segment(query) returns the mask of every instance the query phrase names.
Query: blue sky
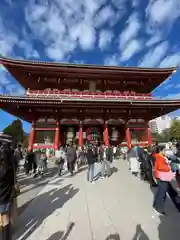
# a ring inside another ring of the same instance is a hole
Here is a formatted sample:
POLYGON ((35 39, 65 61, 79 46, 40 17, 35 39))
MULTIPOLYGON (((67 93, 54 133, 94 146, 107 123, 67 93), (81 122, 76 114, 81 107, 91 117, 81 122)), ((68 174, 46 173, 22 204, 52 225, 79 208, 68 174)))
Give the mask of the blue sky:
MULTIPOLYGON (((180 7, 179 0, 72 0, 13 0, 0 0, 0 54, 7 57, 11 57, 19 59, 24 59, 81 63, 91 64, 112 65, 150 67, 171 67, 180 64, 180 7)), ((179 80, 180 72, 179 70, 153 92, 154 97, 169 98, 180 98, 180 82, 179 80)), ((0 71, 0 91, 12 94, 23 94, 23 89, 1 66, 0 71)), ((3 121, 0 122, 0 130, 13 121, 15 118, 1 111, 0 117, 3 121)), ((23 123, 26 131, 29 131, 29 124, 23 123)), ((173 115, 180 115, 178 111, 173 115)))

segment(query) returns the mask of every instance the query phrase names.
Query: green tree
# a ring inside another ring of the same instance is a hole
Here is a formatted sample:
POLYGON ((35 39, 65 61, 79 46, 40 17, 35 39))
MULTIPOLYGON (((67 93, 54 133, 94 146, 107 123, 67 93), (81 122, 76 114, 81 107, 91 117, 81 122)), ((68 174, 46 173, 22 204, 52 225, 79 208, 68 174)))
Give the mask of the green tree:
POLYGON ((152 135, 153 142, 158 142, 162 141, 161 135, 156 132, 151 132, 151 137, 152 135))
POLYGON ((12 124, 9 125, 2 131, 6 134, 12 136, 13 140, 18 143, 23 143, 25 134, 24 133, 22 122, 18 119, 14 121, 13 120, 12 124))
POLYGON ((22 143, 23 148, 28 148, 29 142, 29 135, 25 133, 24 137, 23 144, 22 143))
POLYGON ((180 141, 180 120, 173 120, 170 128, 170 136, 172 140, 175 140, 180 141))
POLYGON ((161 134, 160 135, 160 136, 162 140, 162 142, 169 142, 171 139, 171 134, 170 129, 166 129, 164 130, 163 130, 161 134))

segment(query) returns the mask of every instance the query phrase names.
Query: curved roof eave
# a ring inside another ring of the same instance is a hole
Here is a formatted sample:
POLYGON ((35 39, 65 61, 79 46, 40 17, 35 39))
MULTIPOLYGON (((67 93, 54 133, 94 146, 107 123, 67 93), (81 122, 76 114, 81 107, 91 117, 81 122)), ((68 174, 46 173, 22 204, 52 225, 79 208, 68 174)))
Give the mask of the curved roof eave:
POLYGON ((23 104, 27 102, 29 104, 41 104, 49 103, 49 104, 53 103, 54 105, 59 104, 60 104, 63 102, 71 102, 75 103, 77 102, 82 104, 86 102, 92 102, 93 100, 93 103, 100 102, 105 104, 108 103, 119 103, 132 105, 137 106, 146 106, 151 105, 155 106, 158 105, 162 105, 162 107, 174 105, 175 106, 180 106, 180 99, 172 99, 162 100, 157 99, 147 100, 142 100, 122 99, 113 99, 115 100, 109 99, 104 100, 102 99, 76 99, 72 98, 70 99, 64 98, 66 99, 60 98, 62 99, 56 98, 58 99, 47 97, 49 98, 45 97, 37 98, 39 97, 13 96, 5 96, 1 95, 0 98, 0 102, 8 102, 19 103, 23 103, 23 104))
POLYGON ((13 66, 19 66, 30 67, 30 66, 35 68, 39 67, 50 68, 72 68, 81 70, 85 70, 85 69, 93 71, 93 70, 108 71, 130 72, 140 72, 146 74, 150 73, 159 74, 157 73, 165 74, 169 73, 169 75, 176 71, 178 68, 178 66, 174 67, 166 68, 152 68, 134 67, 114 66, 108 66, 92 65, 80 64, 64 63, 52 62, 48 62, 24 60, 19 60, 10 58, 0 57, 0 63, 6 66, 6 65, 13 66))

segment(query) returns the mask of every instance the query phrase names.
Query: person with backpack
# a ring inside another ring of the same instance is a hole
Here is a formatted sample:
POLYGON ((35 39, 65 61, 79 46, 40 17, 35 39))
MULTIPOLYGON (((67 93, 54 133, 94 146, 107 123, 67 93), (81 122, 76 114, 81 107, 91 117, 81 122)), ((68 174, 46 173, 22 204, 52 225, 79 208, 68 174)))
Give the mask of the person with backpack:
POLYGON ((15 198, 15 180, 16 176, 15 167, 14 163, 12 159, 12 154, 8 146, 1 146, 0 153, 0 207, 1 227, 1 232, 2 240, 11 240, 12 238, 10 215, 11 208, 13 201, 14 196, 15 198))

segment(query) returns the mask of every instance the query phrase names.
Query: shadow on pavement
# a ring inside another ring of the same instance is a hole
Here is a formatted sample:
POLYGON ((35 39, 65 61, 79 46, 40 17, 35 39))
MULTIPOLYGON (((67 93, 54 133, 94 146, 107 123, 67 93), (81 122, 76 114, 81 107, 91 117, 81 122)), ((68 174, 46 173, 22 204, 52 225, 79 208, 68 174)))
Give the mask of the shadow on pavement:
POLYGON ((118 234, 112 234, 108 236, 105 240, 120 240, 120 235, 118 234))
MULTIPOLYGON (((142 228, 140 224, 139 223, 136 227, 136 231, 134 236, 133 236, 132 240, 150 240, 149 238, 142 228)), ((112 234, 108 236, 105 240, 120 240, 120 235, 116 233, 117 234, 112 234)))
POLYGON ((63 207, 63 205, 75 195, 79 190, 80 189, 76 189, 75 189, 71 184, 67 185, 62 188, 54 189, 48 192, 43 193, 35 198, 33 202, 26 211, 25 211, 20 220, 20 230, 15 234, 13 239, 17 239, 19 238, 22 240, 28 239, 28 238, 43 222, 46 219, 56 210, 63 207))
POLYGON ((136 227, 136 231, 134 236, 133 236, 132 240, 150 240, 147 234, 145 233, 140 224, 139 223, 136 227))
POLYGON ((87 170, 88 166, 86 165, 82 166, 78 169, 78 170, 76 174, 78 174, 86 170, 87 170))
MULTIPOLYGON (((170 240, 168 239, 179 240, 180 238, 180 233, 179 226, 180 218, 180 214, 177 210, 175 206, 173 204, 170 198, 169 199, 168 195, 165 203, 165 207, 167 215, 163 216, 159 216, 156 214, 153 215, 158 219, 159 224, 158 228, 159 240, 170 240)), ((154 195, 155 195, 157 188, 154 188, 150 187, 151 190, 154 195)))
POLYGON ((33 178, 33 176, 26 176, 23 178, 21 177, 20 179, 18 176, 18 181, 21 187, 22 185, 23 187, 21 189, 21 194, 28 192, 38 187, 42 187, 46 185, 52 177, 56 174, 57 170, 56 166, 48 169, 47 173, 45 173, 43 177, 39 176, 40 177, 33 178), (33 187, 26 189, 23 190, 24 187, 28 186, 30 185, 34 185, 33 187))
POLYGON ((33 200, 32 198, 31 200, 25 203, 19 207, 18 208, 18 215, 20 216, 26 208, 33 200))
POLYGON ((112 167, 111 170, 111 175, 109 176, 113 175, 113 174, 118 172, 118 168, 114 167, 112 167))
POLYGON ((73 222, 69 224, 65 232, 59 231, 55 233, 46 240, 66 240, 70 234, 75 224, 73 222))
POLYGON ((75 170, 73 175, 72 176, 68 170, 66 172, 65 170, 63 174, 62 172, 62 176, 66 178, 71 178, 75 176, 76 175, 80 174, 82 172, 87 170, 88 166, 87 165, 83 165, 85 166, 81 166, 76 172, 75 170))

